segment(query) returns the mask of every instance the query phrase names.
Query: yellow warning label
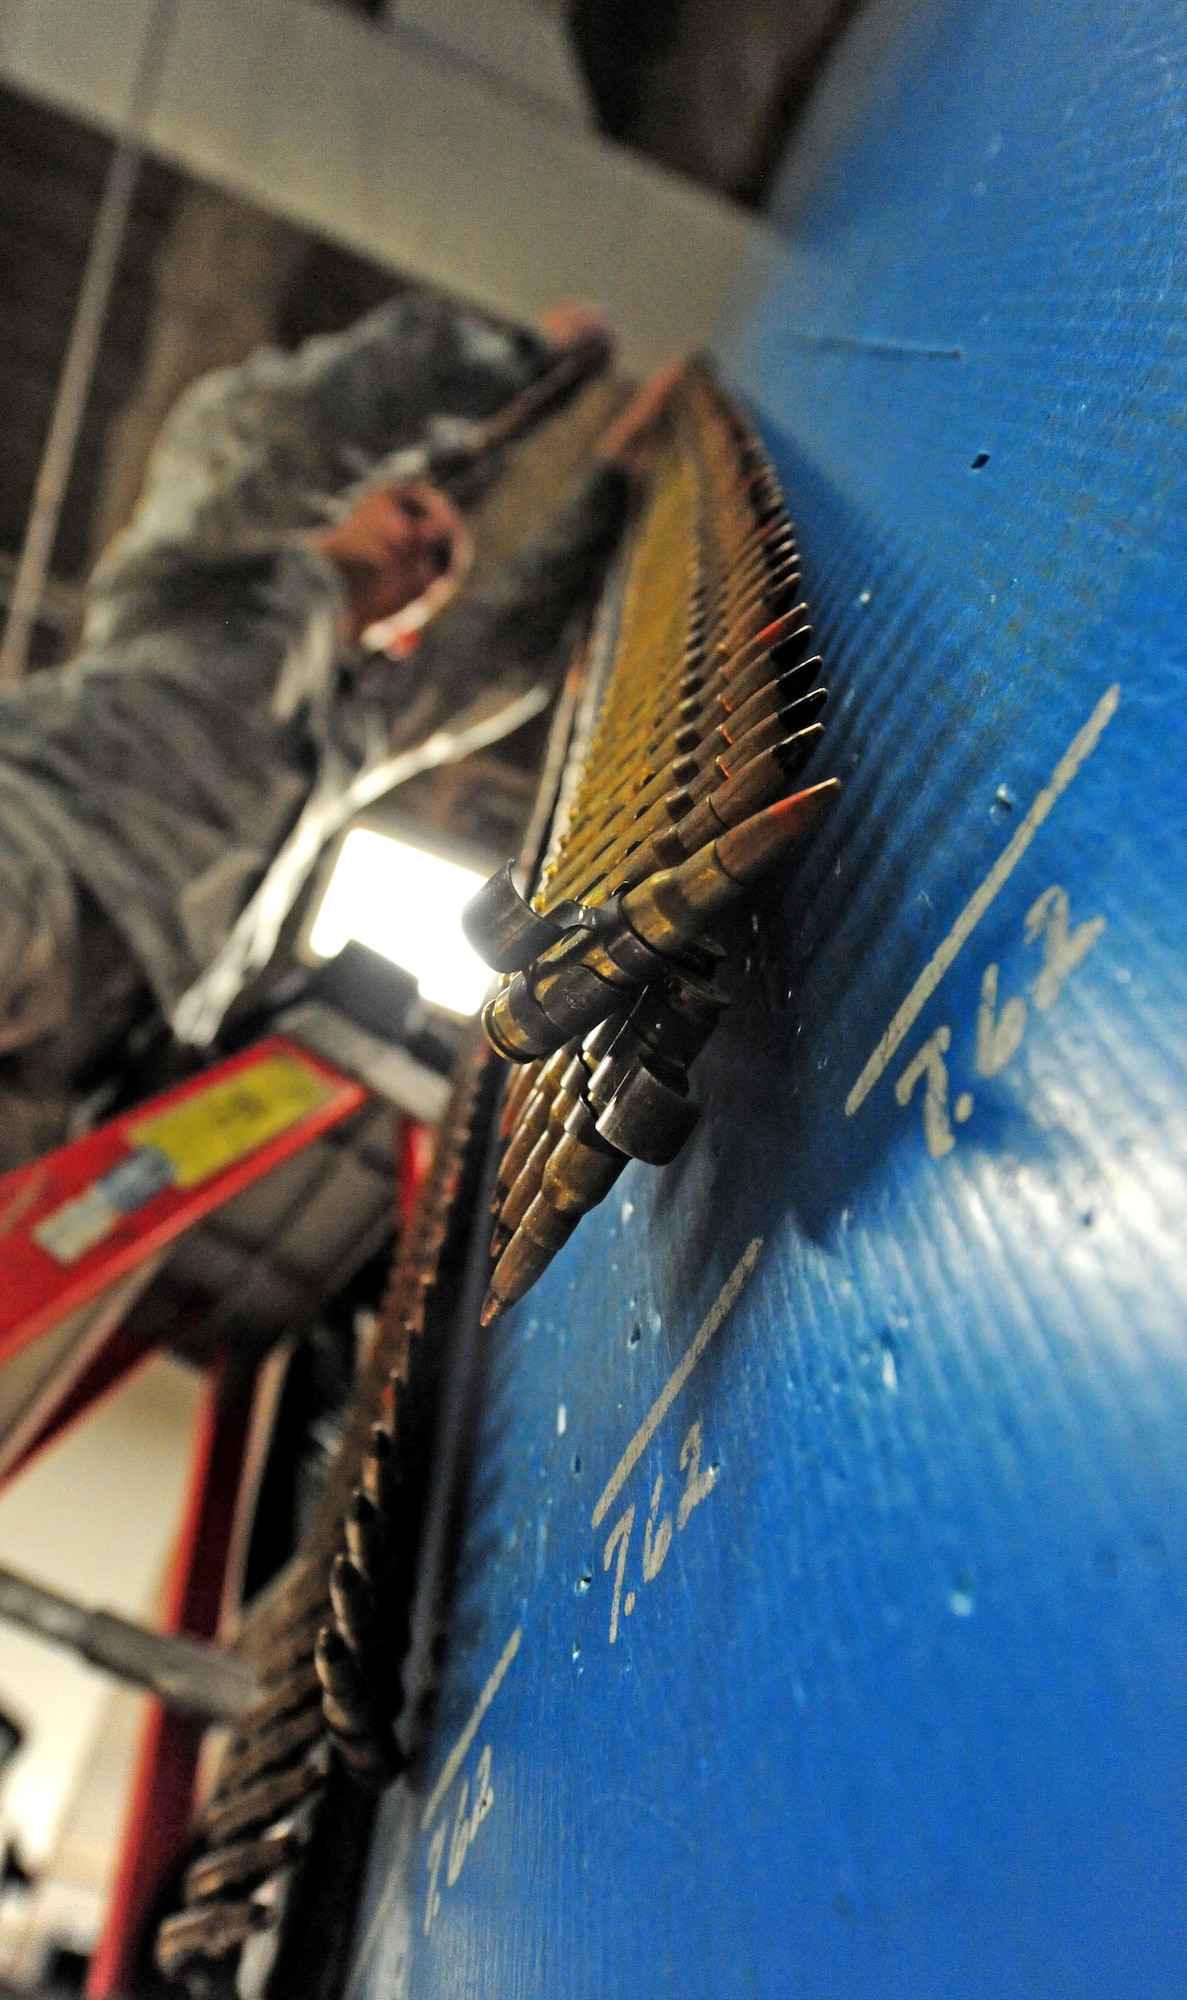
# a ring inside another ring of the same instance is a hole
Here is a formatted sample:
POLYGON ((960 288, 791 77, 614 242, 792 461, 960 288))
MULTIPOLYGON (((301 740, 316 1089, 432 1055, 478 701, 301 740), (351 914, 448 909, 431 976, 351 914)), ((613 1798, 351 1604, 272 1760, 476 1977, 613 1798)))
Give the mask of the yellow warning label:
POLYGON ((174 1107, 129 1129, 135 1144, 155 1147, 169 1159, 175 1170, 178 1187, 194 1187, 248 1155, 326 1102, 333 1093, 333 1085, 293 1058, 278 1055, 264 1059, 230 1079, 217 1082, 174 1107))

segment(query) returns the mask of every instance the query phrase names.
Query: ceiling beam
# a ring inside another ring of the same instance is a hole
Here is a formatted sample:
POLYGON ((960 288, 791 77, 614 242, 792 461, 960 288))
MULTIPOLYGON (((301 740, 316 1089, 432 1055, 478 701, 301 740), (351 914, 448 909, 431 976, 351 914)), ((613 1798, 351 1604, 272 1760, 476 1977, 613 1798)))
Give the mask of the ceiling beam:
MULTIPOLYGON (((769 232, 742 209, 610 143, 534 95, 406 30, 376 24, 315 0, 177 0, 157 90, 135 133, 150 152, 392 267, 524 320, 563 294, 600 298, 616 317, 626 365, 642 371, 673 352, 706 342, 738 291, 740 269, 772 248, 769 232)), ((127 131, 152 0, 0 0, 0 81, 115 134, 127 131)))

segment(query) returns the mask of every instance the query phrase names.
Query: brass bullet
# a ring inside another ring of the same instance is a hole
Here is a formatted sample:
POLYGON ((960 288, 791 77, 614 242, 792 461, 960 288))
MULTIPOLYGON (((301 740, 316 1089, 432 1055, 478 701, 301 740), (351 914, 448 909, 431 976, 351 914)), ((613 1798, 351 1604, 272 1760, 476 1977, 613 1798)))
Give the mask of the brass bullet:
POLYGON ((589 840, 573 859, 573 868, 582 867, 591 872, 600 865, 608 876, 614 874, 626 856, 651 833, 676 819, 719 782, 719 767, 723 776, 733 775, 747 761, 789 733, 778 710, 774 710, 735 740, 720 731, 701 741, 696 754, 687 754, 671 763, 639 796, 641 806, 636 816, 589 840), (668 779, 675 780, 675 791, 667 789, 668 779))
MULTIPOLYGON (((225 1959, 252 1936, 268 1927, 272 1919, 266 1908, 251 1899, 234 1901, 219 1900, 171 1915, 160 1924, 156 1944, 156 1962, 167 1978, 179 1978, 194 1961, 225 1959)), ((201 1980, 203 1990, 208 1982, 201 1980)))
POLYGON ((331 1567, 329 1587, 331 1600, 339 1632, 357 1658, 365 1651, 374 1631, 375 1617, 374 1599, 360 1571, 348 1556, 339 1553, 331 1567))
POLYGON ((706 845, 681 865, 650 877, 622 897, 622 917, 636 935, 655 950, 671 956, 697 937, 706 925, 738 900, 741 890, 760 878, 818 819, 822 810, 839 794, 839 782, 834 779, 771 806, 706 845))
POLYGON ((776 573, 766 575, 754 581, 748 589, 737 596, 731 595, 723 607, 726 643, 737 643, 747 636, 765 612, 767 619, 781 611, 792 592, 802 582, 798 558, 793 558, 782 565, 776 573))
POLYGON ((542 1065, 530 1064, 514 1068, 508 1076, 500 1120, 500 1137, 506 1139, 514 1127, 526 1103, 528 1097, 539 1081, 542 1065))
POLYGON ((349 1726, 352 1733, 365 1726, 373 1713, 370 1700, 361 1677, 357 1660, 336 1626, 327 1625, 320 1627, 315 1644, 314 1662, 323 1691, 331 1696, 350 1720, 349 1726))
POLYGON ((727 778, 734 776, 743 769, 748 762, 771 747, 787 733, 782 714, 777 711, 763 719, 734 743, 725 745, 713 760, 713 768, 727 778))
MULTIPOLYGON (((778 713, 789 719, 793 710, 805 709, 804 724, 826 700, 826 691, 822 688, 803 696, 804 670, 801 666, 793 666, 766 684, 730 715, 720 727, 727 743, 735 744, 768 715, 778 713)), ((815 672, 818 662, 813 660, 806 664, 815 672)))
POLYGON ((485 1327, 504 1309, 524 1296, 577 1226, 580 1216, 558 1217, 538 1196, 495 1268, 480 1316, 480 1324, 485 1327))
MULTIPOLYGON (((719 696, 715 685, 706 688, 703 695, 691 697, 686 714, 664 724, 663 733, 639 745, 639 751, 651 770, 659 771, 668 766, 676 755, 697 753, 699 745, 707 738, 730 696, 724 687, 719 696)), ((763 688, 776 687, 801 663, 795 661, 791 663, 772 657, 770 664, 774 671, 767 677, 758 676, 759 684, 749 699, 754 700, 763 688)), ((629 788, 624 784, 620 789, 620 795, 629 788)))
POLYGON ((564 1129, 565 1121, 586 1084, 587 1068, 579 1052, 565 1059, 561 1075, 549 1099, 544 1126, 531 1146, 504 1199, 492 1239, 492 1254, 499 1255, 505 1243, 514 1232, 540 1186, 546 1162, 564 1129))
POLYGON ((547 1128, 537 1140, 525 1164, 512 1185, 503 1204, 498 1220, 498 1233, 507 1239, 513 1234, 540 1188, 548 1160, 558 1137, 547 1128))
MULTIPOLYGON (((695 942, 710 917, 736 900, 739 885, 751 881, 808 829, 839 788, 834 780, 755 814, 680 864, 645 879, 623 897, 619 915, 598 932, 577 931, 547 953, 528 974, 518 974, 490 1008, 493 1032, 502 1043, 516 1036, 525 1054, 538 1054, 565 1033, 583 1032, 622 1003, 622 988, 644 983, 662 968, 662 959, 695 942)), ((796 705, 807 720, 825 694, 821 691, 796 705)))
POLYGON ((732 680, 761 654, 773 652, 806 617, 807 607, 802 601, 766 624, 722 663, 721 671, 725 680, 732 680))
POLYGON ((388 1744, 375 1734, 357 1738, 335 1734, 334 1745, 356 1784, 365 1791, 378 1795, 405 1768, 405 1761, 393 1739, 388 1744))
POLYGON ((198 1902, 223 1893, 229 1888, 255 1884, 293 1860, 301 1850, 302 1842, 296 1826, 281 1824, 258 1838, 236 1843, 200 1857, 186 1871, 184 1888, 187 1901, 198 1902))
POLYGON ((804 623, 795 629, 773 654, 761 655, 737 676, 723 683, 716 700, 726 714, 734 713, 769 679, 795 666, 815 671, 821 664, 819 656, 807 657, 812 628, 804 623))
POLYGON ((626 1156, 599 1136, 596 1124, 588 1106, 578 1106, 547 1165, 540 1192, 552 1210, 560 1216, 583 1215, 605 1198, 627 1163, 626 1156))
MULTIPOLYGON (((552 1086, 541 1085, 532 1093, 500 1162, 492 1206, 500 1207, 526 1164, 534 1146, 547 1127, 558 1076, 552 1086)), ((563 1059, 565 1053, 561 1049, 556 1056, 563 1059)))
MULTIPOLYGON (((666 830, 652 835, 617 868, 616 875, 621 887, 638 881, 655 870, 679 862, 721 831, 741 822, 782 794, 813 753, 823 735, 823 725, 815 724, 789 735, 747 761, 666 830)), ((781 722, 781 717, 772 717, 772 723, 781 722)))
POLYGON ((364 1492, 356 1491, 348 1503, 345 1515, 345 1531, 348 1554, 365 1581, 374 1589, 382 1580, 387 1563, 388 1547, 386 1524, 375 1505, 364 1492))

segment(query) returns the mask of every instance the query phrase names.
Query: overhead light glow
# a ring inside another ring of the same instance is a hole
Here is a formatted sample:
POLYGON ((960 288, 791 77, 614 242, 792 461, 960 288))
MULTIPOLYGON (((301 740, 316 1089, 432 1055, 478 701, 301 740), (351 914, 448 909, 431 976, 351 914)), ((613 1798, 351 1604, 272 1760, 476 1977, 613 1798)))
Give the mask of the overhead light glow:
POLYGON ((358 827, 347 834, 309 936, 310 950, 320 958, 332 958, 349 940, 357 940, 417 977, 423 999, 464 1015, 475 1014, 485 997, 492 975, 466 941, 460 925, 461 911, 485 880, 480 874, 389 836, 358 827))

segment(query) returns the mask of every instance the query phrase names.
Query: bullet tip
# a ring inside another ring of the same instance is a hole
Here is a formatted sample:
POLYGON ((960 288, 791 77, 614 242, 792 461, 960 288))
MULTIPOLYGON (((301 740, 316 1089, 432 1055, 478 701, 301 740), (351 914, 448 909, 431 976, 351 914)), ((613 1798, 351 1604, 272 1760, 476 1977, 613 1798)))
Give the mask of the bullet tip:
POLYGON ((825 807, 831 804, 841 789, 839 781, 834 778, 775 803, 721 836, 716 843, 717 857, 724 871, 740 884, 748 884, 758 879, 791 844, 807 833, 825 807))
POLYGON ((484 1328, 490 1325, 498 1315, 501 1309, 502 1301, 492 1287, 486 1295, 480 1314, 480 1326, 484 1328))
POLYGON ((790 831, 803 832, 814 823, 821 811, 834 802, 841 789, 840 779, 833 777, 776 803, 771 809, 776 819, 790 831))

